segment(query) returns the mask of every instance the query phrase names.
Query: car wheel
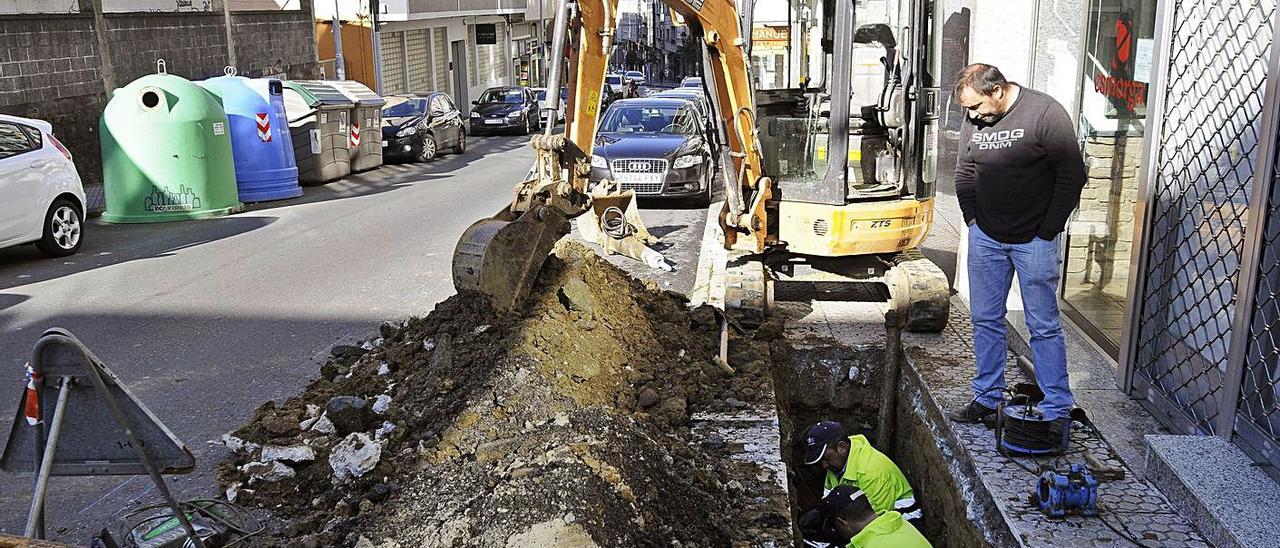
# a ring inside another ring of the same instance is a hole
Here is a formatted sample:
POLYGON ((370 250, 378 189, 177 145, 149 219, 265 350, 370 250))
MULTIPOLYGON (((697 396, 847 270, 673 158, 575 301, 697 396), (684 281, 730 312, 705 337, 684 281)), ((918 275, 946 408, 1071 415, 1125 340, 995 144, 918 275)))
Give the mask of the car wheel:
POLYGON ((714 194, 713 186, 716 179, 714 175, 714 169, 708 169, 708 175, 705 176, 706 180, 706 188, 705 192, 701 193, 693 199, 693 203, 699 207, 707 207, 712 203, 714 194))
POLYGON ((452 148, 453 153, 458 154, 462 154, 466 149, 466 133, 460 130, 458 134, 458 141, 456 146, 452 148))
POLYGON ((436 157, 438 152, 437 143, 433 135, 429 133, 424 133, 422 138, 421 149, 418 155, 417 159, 422 162, 431 161, 436 157))
POLYGON ((56 257, 68 256, 78 252, 82 244, 83 217, 78 208, 72 201, 65 199, 58 199, 51 206, 45 217, 43 228, 43 236, 36 244, 38 249, 47 256, 56 257))

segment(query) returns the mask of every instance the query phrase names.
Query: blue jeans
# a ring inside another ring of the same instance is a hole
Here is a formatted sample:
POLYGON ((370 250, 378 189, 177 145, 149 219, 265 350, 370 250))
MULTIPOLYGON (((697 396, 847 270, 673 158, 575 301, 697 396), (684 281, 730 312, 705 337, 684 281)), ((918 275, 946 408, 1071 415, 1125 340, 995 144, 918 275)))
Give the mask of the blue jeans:
POLYGON ((975 224, 969 227, 967 264, 977 372, 972 385, 977 401, 990 408, 996 408, 1006 385, 1005 368, 1007 353, 1006 328, 1006 302, 1014 272, 1018 275, 1026 320, 1031 336, 1030 345, 1037 383, 1046 396, 1040 407, 1049 419, 1067 416, 1074 404, 1069 384, 1064 337, 1057 302, 1057 290, 1061 266, 1058 243, 1037 238, 1027 243, 1007 244, 991 239, 975 224))

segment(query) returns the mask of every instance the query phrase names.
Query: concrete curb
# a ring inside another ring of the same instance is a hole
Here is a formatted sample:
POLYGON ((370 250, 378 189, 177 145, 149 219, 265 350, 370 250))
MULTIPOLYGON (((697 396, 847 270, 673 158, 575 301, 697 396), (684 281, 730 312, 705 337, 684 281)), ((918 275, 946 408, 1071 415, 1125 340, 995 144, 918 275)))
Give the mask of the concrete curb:
POLYGON ((1261 548, 1275 546, 1280 533, 1280 503, 1276 500, 1277 487, 1275 482, 1255 466, 1252 460, 1228 440, 1217 436, 1181 435, 1146 435, 1145 439, 1149 448, 1146 466, 1149 480, 1163 493, 1173 507, 1189 519, 1210 542, 1221 548, 1261 548))
POLYGON ((926 385, 918 370, 918 358, 904 351, 903 358, 902 377, 899 384, 900 404, 910 402, 910 412, 930 431, 938 444, 937 449, 946 461, 950 478, 954 481, 962 499, 967 502, 966 517, 992 546, 1026 546, 1010 527, 1011 516, 1007 515, 996 501, 992 492, 982 481, 982 475, 975 466, 976 459, 957 435, 943 407, 926 385))

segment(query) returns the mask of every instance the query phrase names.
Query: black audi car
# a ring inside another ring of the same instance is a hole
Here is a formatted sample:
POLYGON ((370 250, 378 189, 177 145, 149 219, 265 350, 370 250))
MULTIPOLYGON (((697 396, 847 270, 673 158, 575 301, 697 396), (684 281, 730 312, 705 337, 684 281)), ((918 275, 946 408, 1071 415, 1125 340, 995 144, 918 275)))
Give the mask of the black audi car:
POLYGON ((444 92, 429 92, 421 94, 388 95, 382 113, 383 155, 389 158, 406 158, 421 161, 429 161, 446 149, 459 154, 466 150, 466 134, 461 115, 450 97, 444 92))
POLYGON ((482 93, 478 100, 474 101, 470 116, 470 126, 471 134, 494 133, 508 131, 515 131, 526 135, 538 131, 541 127, 538 102, 533 92, 529 88, 512 86, 491 88, 482 93))
POLYGON ((593 184, 605 179, 617 180, 620 190, 634 190, 638 196, 690 198, 701 205, 709 204, 713 195, 714 170, 709 145, 704 137, 705 126, 696 106, 685 98, 639 98, 618 100, 609 107, 601 121, 591 161, 593 184))

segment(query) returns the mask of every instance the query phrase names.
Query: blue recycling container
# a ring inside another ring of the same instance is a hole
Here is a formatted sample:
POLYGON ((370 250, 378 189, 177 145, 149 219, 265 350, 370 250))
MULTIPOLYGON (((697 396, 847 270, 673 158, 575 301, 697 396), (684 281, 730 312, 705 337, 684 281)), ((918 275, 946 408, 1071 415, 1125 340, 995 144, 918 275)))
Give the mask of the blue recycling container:
POLYGON ((239 200, 243 202, 256 202, 285 199, 301 196, 303 191, 299 184, 294 152, 283 100, 283 86, 281 81, 273 79, 251 79, 234 75, 234 70, 229 70, 227 75, 196 82, 218 98, 228 118, 239 200))

